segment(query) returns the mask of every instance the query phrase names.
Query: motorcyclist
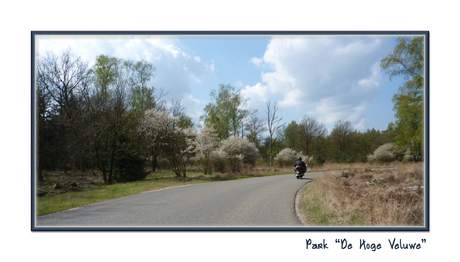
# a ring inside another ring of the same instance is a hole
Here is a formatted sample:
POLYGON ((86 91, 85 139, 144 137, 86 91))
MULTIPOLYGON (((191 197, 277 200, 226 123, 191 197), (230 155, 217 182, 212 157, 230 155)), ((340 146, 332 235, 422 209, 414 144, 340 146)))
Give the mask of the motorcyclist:
POLYGON ((294 168, 297 166, 302 166, 303 168, 303 173, 307 172, 306 171, 306 166, 305 162, 303 162, 301 157, 299 157, 294 166, 294 168))

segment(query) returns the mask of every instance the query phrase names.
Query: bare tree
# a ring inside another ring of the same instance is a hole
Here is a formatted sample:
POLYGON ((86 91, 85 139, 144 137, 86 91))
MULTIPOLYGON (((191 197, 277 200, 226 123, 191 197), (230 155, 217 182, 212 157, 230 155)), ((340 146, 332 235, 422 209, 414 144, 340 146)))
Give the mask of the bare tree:
POLYGON ((273 155, 272 153, 273 149, 273 145, 276 143, 276 139, 275 134, 282 125, 280 123, 283 118, 276 115, 278 110, 276 103, 276 101, 273 106, 272 108, 270 100, 267 104, 267 112, 266 110, 267 116, 268 129, 270 141, 270 166, 272 166, 273 155))
POLYGON ((52 129, 56 132, 56 154, 59 158, 59 162, 63 165, 64 172, 67 172, 68 165, 76 156, 79 151, 75 149, 81 146, 80 136, 81 117, 83 113, 81 110, 81 105, 83 94, 88 85, 89 75, 87 64, 69 50, 65 50, 59 57, 49 52, 46 56, 38 58, 37 67, 37 80, 38 94, 40 99, 46 99, 46 104, 42 103, 45 101, 39 101, 42 110, 39 120, 45 120, 44 115, 48 119, 47 123, 52 125, 52 129))
POLYGON ((351 135, 353 130, 350 121, 340 120, 335 123, 334 128, 331 133, 330 138, 332 141, 332 143, 336 150, 336 155, 339 156, 347 153, 347 148, 351 145, 352 141, 352 139, 351 135))
POLYGON ((249 117, 245 124, 245 128, 248 133, 246 137, 249 141, 253 143, 258 147, 260 146, 260 134, 266 131, 267 131, 267 129, 262 119, 257 116, 257 110, 253 110, 249 116, 249 117))
POLYGON ((299 127, 301 131, 300 133, 301 143, 299 143, 303 151, 309 156, 313 153, 318 153, 317 145, 320 139, 325 138, 327 131, 326 127, 315 119, 310 117, 305 118, 300 120, 299 127))

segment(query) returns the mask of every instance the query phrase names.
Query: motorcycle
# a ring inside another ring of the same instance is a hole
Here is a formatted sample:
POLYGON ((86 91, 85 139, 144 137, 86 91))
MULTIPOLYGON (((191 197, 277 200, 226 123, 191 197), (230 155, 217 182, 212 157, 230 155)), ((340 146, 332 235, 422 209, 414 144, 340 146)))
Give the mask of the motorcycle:
POLYGON ((304 171, 302 166, 297 166, 294 168, 296 177, 297 179, 301 179, 304 175, 306 171, 308 165, 305 166, 305 171, 304 171))

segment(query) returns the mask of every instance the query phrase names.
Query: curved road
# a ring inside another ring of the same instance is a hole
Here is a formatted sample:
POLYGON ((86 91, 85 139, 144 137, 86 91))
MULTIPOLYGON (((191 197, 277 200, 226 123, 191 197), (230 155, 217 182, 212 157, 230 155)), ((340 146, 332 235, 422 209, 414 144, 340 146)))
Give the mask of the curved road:
POLYGON ((37 229, 55 227, 59 228, 90 227, 104 228, 127 227, 157 228, 166 227, 222 227, 296 227, 302 226, 297 217, 295 210, 295 199, 297 191, 310 181, 318 173, 307 173, 303 179, 299 180, 295 179, 294 174, 252 178, 173 187, 145 192, 140 194, 114 199, 48 215, 37 217, 35 221, 37 229))

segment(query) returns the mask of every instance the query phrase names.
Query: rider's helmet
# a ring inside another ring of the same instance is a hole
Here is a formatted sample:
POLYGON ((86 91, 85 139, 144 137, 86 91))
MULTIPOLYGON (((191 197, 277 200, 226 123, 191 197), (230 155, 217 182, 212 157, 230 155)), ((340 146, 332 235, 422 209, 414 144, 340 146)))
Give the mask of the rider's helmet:
POLYGON ((303 159, 300 157, 297 159, 301 161, 303 159))

